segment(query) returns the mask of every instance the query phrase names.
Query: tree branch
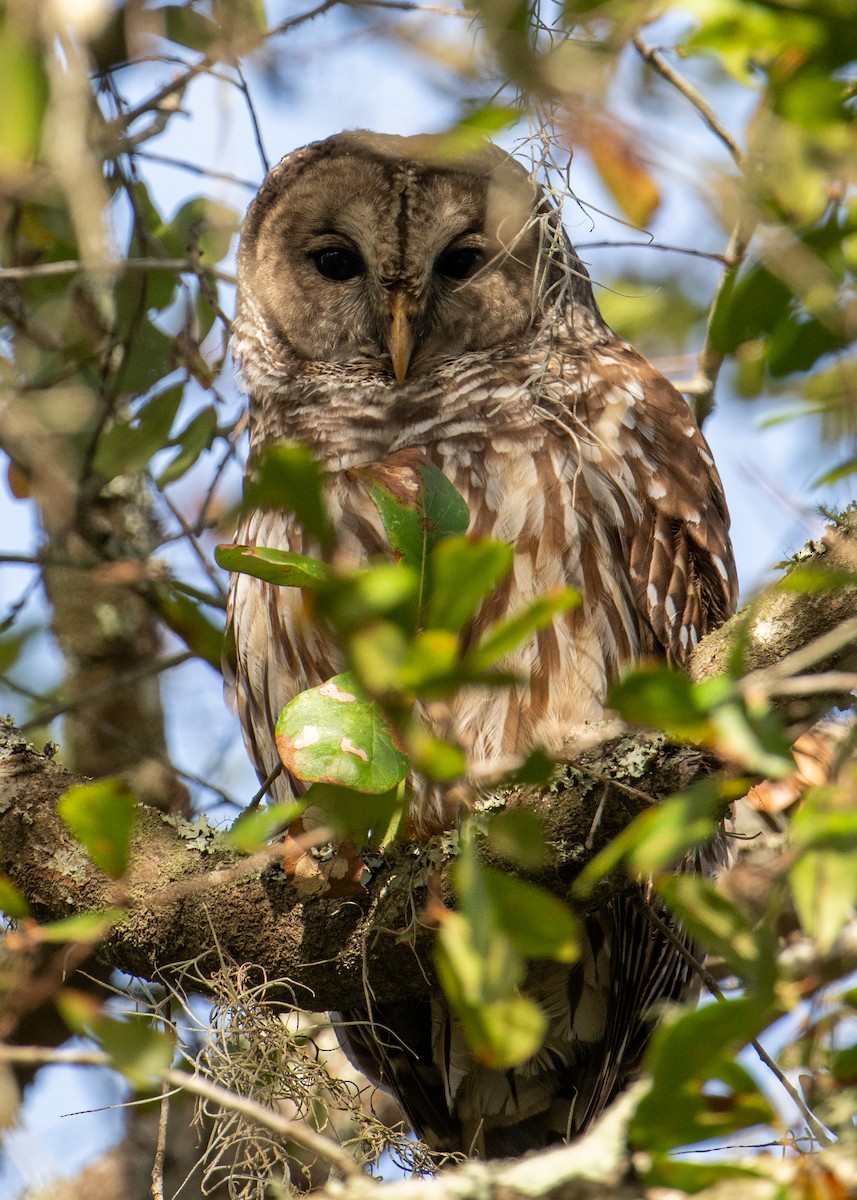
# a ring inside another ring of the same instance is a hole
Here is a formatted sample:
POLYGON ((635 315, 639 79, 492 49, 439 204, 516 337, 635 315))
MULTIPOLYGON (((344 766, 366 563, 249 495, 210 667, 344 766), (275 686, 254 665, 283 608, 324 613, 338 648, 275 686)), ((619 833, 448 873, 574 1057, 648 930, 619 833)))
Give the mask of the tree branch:
MULTIPOLYGON (((424 847, 396 846, 370 881, 365 896, 301 898, 282 870, 275 846, 258 858, 243 860, 212 831, 140 806, 131 871, 119 886, 107 879, 92 863, 55 812, 57 798, 78 779, 6 728, 0 741, 0 867, 30 901, 37 917, 48 920, 123 904, 128 913, 105 940, 100 952, 109 964, 150 979, 180 975, 181 964, 194 960, 200 973, 216 970, 222 958, 256 964, 267 977, 300 989, 299 1002, 316 1009, 343 1009, 363 1002, 367 988, 377 1000, 401 999, 424 992, 431 958, 430 932, 421 919, 428 887, 445 889, 449 865, 437 840, 424 847)), ((538 881, 562 895, 587 861, 652 802, 711 774, 718 763, 695 747, 668 745, 662 736, 628 731, 608 723, 590 730, 590 745, 583 750, 579 739, 550 789, 519 789, 505 799, 509 806, 525 806, 542 817, 553 856, 538 881)), ((826 655, 813 664, 819 670, 855 671, 857 646, 841 636, 857 611, 857 588, 798 595, 774 586, 701 644, 691 666, 695 679, 721 672, 739 646, 757 681, 798 649, 814 642, 826 655)), ((804 561, 829 563, 836 570, 852 562, 857 542, 857 510, 853 510, 804 555, 804 561)), ((829 705, 829 696, 815 694, 782 697, 786 714, 796 729, 812 723, 829 705)))

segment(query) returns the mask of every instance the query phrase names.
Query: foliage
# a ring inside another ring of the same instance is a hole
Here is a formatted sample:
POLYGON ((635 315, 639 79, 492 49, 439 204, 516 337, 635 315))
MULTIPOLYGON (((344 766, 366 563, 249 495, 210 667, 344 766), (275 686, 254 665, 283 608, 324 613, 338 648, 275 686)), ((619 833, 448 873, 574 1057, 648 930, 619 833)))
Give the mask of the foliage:
MULTIPOLYGON (((471 646, 463 635, 474 613, 512 567, 509 547, 467 538, 467 507, 441 473, 425 467, 409 497, 382 468, 361 471, 388 537, 390 556, 356 571, 338 566, 320 470, 299 447, 281 447, 253 466, 246 502, 288 508, 320 549, 317 557, 227 543, 245 430, 226 355, 240 202, 223 199, 214 169, 169 213, 150 172, 152 148, 185 112, 199 80, 221 74, 237 92, 258 135, 253 95, 285 68, 311 7, 272 24, 262 3, 33 5, 8 0, 0 6, 0 426, 11 492, 35 511, 42 533, 28 565, 45 583, 55 616, 34 611, 28 586, 2 616, 0 659, 9 707, 46 734, 60 716, 65 750, 98 779, 59 802, 69 828, 115 885, 117 906, 133 850, 133 800, 163 741, 163 712, 148 686, 168 667, 194 658, 218 668, 225 585, 210 563, 251 574, 276 587, 298 587, 341 647, 348 671, 292 701, 278 722, 280 753, 340 834, 384 844, 402 835, 406 780, 412 772, 439 790, 461 782, 466 766, 461 747, 427 736, 415 716, 420 706, 477 683, 506 687, 505 656, 580 598, 571 590, 541 598, 471 646), (108 681, 123 759, 106 763, 95 746, 105 721, 85 722, 108 681), (52 618, 68 683, 41 686, 32 671, 52 618), (72 622, 63 604, 80 591, 72 622), (125 664, 130 644, 144 665, 125 664)), ((414 41, 413 17, 433 23, 420 51, 460 102, 449 132, 451 147, 537 130, 527 144, 552 195, 567 196, 567 141, 575 145, 637 245, 680 197, 709 228, 693 251, 716 268, 691 287, 688 258, 676 253, 636 303, 604 291, 604 309, 624 333, 664 354, 700 347, 699 367, 684 389, 705 416, 721 371, 745 399, 789 397, 788 414, 837 448, 823 475, 829 484, 855 472, 857 211, 854 124, 857 29, 850 0, 687 0, 664 4, 472 0, 462 26, 412 5, 322 5, 317 20, 336 37, 372 36, 399 48, 414 41), (707 157, 694 157, 695 201, 670 169, 680 104, 705 126, 707 157), (472 16, 479 31, 473 46, 460 33, 472 16)), ((608 873, 645 874, 730 982, 725 999, 669 1016, 651 1046, 651 1086, 632 1123, 633 1143, 651 1154, 651 1180, 691 1192, 746 1168, 685 1163, 675 1148, 764 1124, 780 1139, 821 1136, 805 1109, 783 1116, 749 1066, 753 1043, 778 1020, 800 1020, 800 1033, 784 1055, 822 1119, 842 1137, 852 1136, 857 1057, 852 1036, 855 999, 841 975, 842 932, 854 923, 854 745, 841 734, 791 823, 791 854, 760 897, 720 891, 672 868, 705 842, 725 806, 758 776, 789 777, 793 767, 775 679, 748 678, 740 646, 725 676, 695 684, 661 665, 644 664, 617 683, 612 702, 626 720, 708 748, 727 763, 723 773, 646 811, 592 859, 576 883, 576 904, 608 873), (782 928, 812 959, 802 970, 774 935, 782 928)), ((578 925, 569 906, 520 874, 539 871, 546 835, 535 817, 489 809, 461 828, 455 872, 456 910, 435 904, 437 971, 478 1053, 498 1067, 523 1061, 540 1044, 545 1018, 520 989, 529 959, 574 960, 578 925), (508 872, 482 864, 484 846, 510 864, 508 872)), ((175 1041, 145 1017, 121 1020, 64 989, 57 1001, 69 1031, 88 1031, 133 1085, 149 1091, 170 1069, 175 1041)), ((116 930, 121 908, 39 926, 20 887, 0 878, 0 906, 18 925, 6 949, 21 973, 38 946, 85 947, 116 930)), ((247 813, 227 835, 238 853, 254 854, 301 816, 300 803, 247 813)), ((853 586, 854 570, 820 576, 817 563, 788 573, 782 586, 811 595, 853 586)), ((501 782, 547 782, 551 767, 536 755, 501 782)), ((221 785, 209 763, 192 771, 197 803, 221 785)))

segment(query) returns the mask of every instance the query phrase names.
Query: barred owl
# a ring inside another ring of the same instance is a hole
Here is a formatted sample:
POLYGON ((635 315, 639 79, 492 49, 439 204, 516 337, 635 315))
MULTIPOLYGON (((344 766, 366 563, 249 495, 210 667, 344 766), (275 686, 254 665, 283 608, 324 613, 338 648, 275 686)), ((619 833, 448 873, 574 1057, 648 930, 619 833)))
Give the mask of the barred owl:
MULTIPOLYGON (((305 442, 323 465, 341 551, 357 562, 387 545, 376 511, 352 467, 433 462, 469 504, 471 535, 507 540, 515 549, 514 570, 477 615, 473 634, 558 584, 577 587, 583 600, 512 655, 508 667, 525 682, 509 691, 465 689, 435 720, 464 747, 472 763, 490 764, 538 745, 557 751, 570 729, 603 716, 609 685, 624 664, 654 653, 681 665, 700 637, 733 611, 736 588, 726 505, 710 451, 684 400, 650 364, 609 329, 600 314, 588 275, 546 197, 520 164, 492 144, 455 160, 431 136, 406 138, 357 131, 334 136, 287 155, 267 176, 242 225, 234 348, 249 398, 252 451, 281 442, 305 442)), ((537 1056, 514 1071, 494 1071, 476 1062, 441 994, 343 1015, 342 1038, 350 1054, 369 1075, 396 1093, 414 1128, 434 1147, 503 1157, 581 1133, 638 1069, 656 1007, 685 993, 690 976, 683 958, 625 897, 587 917, 580 960, 573 967, 535 963, 526 986, 550 1018, 547 1039, 537 1056)), ((262 779, 277 765, 274 729, 280 709, 299 691, 319 684, 342 668, 335 649, 304 617, 301 594, 242 575, 232 578, 230 609, 236 652, 233 695, 250 755, 262 779)), ((239 541, 312 553, 299 528, 279 511, 254 511, 244 516, 239 541)), ((429 833, 449 820, 432 788, 413 788, 413 827, 429 833)), ((280 799, 299 786, 284 773, 274 785, 280 799)))

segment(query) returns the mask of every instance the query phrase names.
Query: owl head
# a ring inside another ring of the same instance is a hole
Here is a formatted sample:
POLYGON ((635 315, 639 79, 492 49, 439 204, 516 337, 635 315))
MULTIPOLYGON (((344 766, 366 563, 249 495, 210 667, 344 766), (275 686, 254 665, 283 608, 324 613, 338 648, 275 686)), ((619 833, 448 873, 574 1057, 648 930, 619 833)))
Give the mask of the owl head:
POLYGON ((587 275, 565 238, 556 213, 524 168, 504 151, 490 143, 465 156, 450 156, 442 138, 430 135, 407 137, 356 131, 339 134, 290 153, 270 172, 244 219, 239 254, 238 328, 264 329, 268 360, 340 366, 395 387, 429 373, 442 361, 522 343, 556 303, 574 300, 597 314, 587 275))

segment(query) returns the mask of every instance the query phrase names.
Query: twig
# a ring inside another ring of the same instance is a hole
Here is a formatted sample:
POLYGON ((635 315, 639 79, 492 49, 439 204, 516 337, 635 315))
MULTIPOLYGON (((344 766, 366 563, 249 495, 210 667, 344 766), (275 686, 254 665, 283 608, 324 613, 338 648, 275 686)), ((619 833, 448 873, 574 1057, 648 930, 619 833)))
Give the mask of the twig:
POLYGON ((199 176, 235 185, 254 192, 258 189, 258 181, 254 182, 235 175, 231 173, 218 171, 195 164, 187 160, 177 158, 148 150, 136 150, 134 157, 172 167, 199 176))
POLYGON ((780 680, 774 680, 770 686, 757 688, 767 696, 794 696, 849 692, 857 689, 857 673, 830 671, 780 680))
POLYGON ((194 653, 188 650, 166 658, 155 659, 121 675, 113 677, 66 702, 56 704, 52 707, 39 711, 26 722, 17 726, 22 733, 46 724, 58 717, 84 708, 94 700, 124 689, 128 686, 155 674, 161 674, 195 658, 194 653))
POLYGON ((815 665, 833 655, 857 640, 857 616, 842 622, 833 629, 764 669, 747 674, 740 682, 740 689, 747 694, 758 688, 765 690, 774 682, 801 675, 815 665))
POLYGON ((152 1168, 152 1200, 165 1200, 164 1187, 164 1168, 167 1144, 167 1137, 169 1109, 170 1086, 165 1080, 162 1084, 156 1148, 152 1168))
MULTIPOLYGON (((291 1120, 247 1097, 241 1096, 196 1074, 190 1075, 178 1069, 170 1068, 162 1073, 161 1077, 164 1085, 189 1092, 220 1107, 237 1113, 322 1157, 348 1178, 363 1177, 364 1173, 354 1159, 331 1140, 316 1132, 303 1122, 291 1120)), ((0 1044, 0 1062, 18 1063, 24 1065, 44 1065, 61 1063, 84 1066, 113 1067, 110 1056, 100 1051, 46 1049, 38 1046, 20 1046, 0 1044)))
MULTIPOLYGON (((649 902, 639 895, 636 900, 650 922, 684 959, 718 1002, 725 1002, 725 997, 714 978, 706 968, 660 917, 649 902)), ((753 1038, 749 1042, 762 1063, 772 1072, 797 1108, 819 1145, 829 1147, 834 1141, 806 1104, 802 1097, 758 1040, 753 1038)))
POLYGON ((747 161, 746 156, 732 136, 726 129, 709 103, 686 78, 676 71, 661 53, 649 45, 638 31, 632 39, 634 47, 647 63, 687 99, 718 139, 725 145, 736 164, 742 172, 746 169, 747 161))
POLYGON ((593 249, 615 249, 630 248, 637 249, 641 248, 681 254, 705 259, 727 265, 729 260, 726 254, 667 244, 655 241, 620 241, 604 240, 606 241, 582 242, 575 241, 575 247, 577 251, 593 249))
POLYGON ((693 407, 697 421, 701 426, 714 409, 714 390, 725 355, 713 347, 713 318, 725 290, 732 282, 744 260, 750 242, 759 220, 759 213, 754 209, 748 207, 743 209, 733 229, 724 254, 727 265, 721 277, 709 308, 704 343, 699 355, 696 373, 689 381, 675 383, 676 389, 695 399, 693 407))
MULTIPOLYGON (((89 273, 118 273, 125 270, 174 270, 177 274, 198 273, 198 266, 191 261, 160 258, 128 258, 115 263, 85 264, 79 260, 65 260, 22 267, 0 268, 0 280, 27 280, 35 278, 69 275, 85 271, 89 273)), ((234 285, 238 281, 233 274, 206 267, 205 270, 216 277, 219 281, 234 285)))

